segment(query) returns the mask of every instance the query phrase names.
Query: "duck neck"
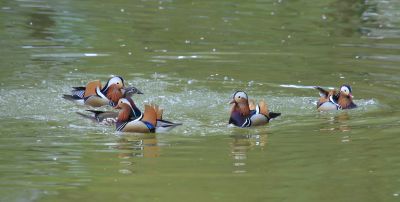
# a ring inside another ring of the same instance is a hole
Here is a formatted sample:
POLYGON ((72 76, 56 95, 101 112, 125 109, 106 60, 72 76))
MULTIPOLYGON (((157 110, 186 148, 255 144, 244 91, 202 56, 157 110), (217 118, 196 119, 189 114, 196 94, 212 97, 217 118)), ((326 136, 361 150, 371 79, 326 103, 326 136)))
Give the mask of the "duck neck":
MULTIPOLYGON (((248 121, 248 115, 244 115, 243 111, 247 110, 245 106, 240 106, 240 104, 236 103, 232 105, 230 118, 229 120, 229 124, 233 124, 240 127, 244 127, 242 126, 245 125, 246 121, 248 121)), ((247 106, 248 110, 248 114, 250 113, 249 106, 247 106)))
POLYGON ((236 106, 235 110, 239 111, 242 116, 246 117, 250 115, 250 111, 249 104, 247 103, 238 103, 234 105, 236 105, 236 106))
POLYGON ((137 108, 135 104, 133 104, 131 109, 132 115, 132 119, 135 119, 140 117, 141 115, 142 117, 142 111, 141 113, 140 109, 137 108))
POLYGON ((119 112, 117 121, 120 122, 127 122, 131 119, 132 115, 132 109, 128 106, 122 106, 120 112, 119 112))
POLYGON ((337 100, 338 104, 343 108, 341 109, 346 109, 351 108, 352 104, 353 106, 354 104, 352 100, 349 96, 342 94, 340 94, 338 98, 338 102, 337 100))

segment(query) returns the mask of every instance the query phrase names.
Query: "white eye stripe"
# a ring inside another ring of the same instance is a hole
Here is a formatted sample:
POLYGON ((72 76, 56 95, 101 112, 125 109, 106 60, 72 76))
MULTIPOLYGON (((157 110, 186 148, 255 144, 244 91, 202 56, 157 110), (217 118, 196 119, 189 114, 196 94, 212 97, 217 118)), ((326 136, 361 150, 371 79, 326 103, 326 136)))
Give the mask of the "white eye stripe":
POLYGON ((122 82, 121 78, 117 77, 114 77, 110 79, 108 85, 108 87, 114 84, 118 84, 122 83, 122 82))
POLYGON ((245 92, 239 91, 240 92, 236 92, 234 96, 235 99, 240 99, 241 98, 248 99, 247 94, 245 92))
POLYGON ((123 98, 121 99, 120 99, 119 103, 122 104, 122 103, 127 104, 130 106, 131 106, 131 104, 127 99, 123 98))
POLYGON ((346 86, 342 86, 340 90, 340 91, 348 93, 346 92, 350 92, 349 88, 346 86))

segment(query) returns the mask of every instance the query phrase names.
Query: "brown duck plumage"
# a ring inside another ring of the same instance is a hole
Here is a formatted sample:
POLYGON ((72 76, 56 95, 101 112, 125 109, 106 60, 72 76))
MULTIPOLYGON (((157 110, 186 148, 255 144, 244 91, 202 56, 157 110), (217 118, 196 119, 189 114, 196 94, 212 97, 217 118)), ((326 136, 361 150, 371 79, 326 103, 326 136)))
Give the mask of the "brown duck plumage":
POLYGON ((246 93, 242 91, 238 91, 234 93, 233 98, 230 104, 232 104, 231 111, 230 120, 229 118, 229 123, 239 127, 248 127, 253 126, 264 125, 268 123, 271 118, 274 118, 280 115, 280 113, 269 112, 268 107, 265 101, 263 100, 257 105, 254 104, 256 103, 252 100, 249 101, 246 93))
POLYGON ((358 105, 354 104, 353 99, 352 90, 350 86, 346 85, 342 85, 339 91, 335 90, 330 90, 328 91, 318 86, 314 88, 320 91, 320 95, 321 95, 317 104, 317 109, 321 111, 340 109, 350 109, 358 107, 356 106, 358 105))

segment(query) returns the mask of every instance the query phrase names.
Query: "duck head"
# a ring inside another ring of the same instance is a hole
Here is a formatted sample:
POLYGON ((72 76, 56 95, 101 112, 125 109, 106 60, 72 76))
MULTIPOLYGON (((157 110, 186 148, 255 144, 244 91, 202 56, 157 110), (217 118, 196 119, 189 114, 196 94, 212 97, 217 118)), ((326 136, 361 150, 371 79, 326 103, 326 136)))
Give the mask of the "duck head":
POLYGON ((116 103, 122 98, 130 97, 134 94, 143 94, 141 91, 134 87, 125 87, 123 78, 118 76, 116 76, 109 79, 106 84, 102 91, 106 96, 109 99, 113 102, 116 103))
POLYGON ((130 102, 129 100, 125 98, 120 98, 117 104, 114 108, 117 109, 121 109, 118 115, 118 119, 116 120, 123 122, 128 121, 130 119, 132 110, 133 110, 133 106, 134 104, 132 100, 130 102))
POLYGON ((246 93, 242 91, 236 91, 233 95, 232 99, 230 103, 231 104, 233 104, 232 112, 239 111, 242 116, 246 116, 250 115, 250 110, 248 101, 248 97, 246 93))
POLYGON ((140 90, 134 87, 125 87, 121 89, 124 98, 129 98, 133 96, 135 94, 143 94, 140 90))
POLYGON ((114 86, 120 89, 124 87, 125 86, 124 83, 124 79, 122 77, 118 76, 113 76, 115 77, 111 77, 107 82, 103 89, 100 91, 105 92, 112 86, 114 86))
POLYGON ((108 89, 106 93, 106 97, 114 103, 116 103, 120 100, 119 99, 123 98, 124 93, 123 93, 121 88, 119 88, 116 84, 112 84, 114 85, 111 85, 108 89))
POLYGON ((120 100, 119 99, 123 97, 123 92, 122 94, 121 90, 124 86, 124 81, 122 77, 118 76, 114 76, 109 79, 102 90, 101 91, 102 93, 106 95, 106 97, 112 101, 112 102, 116 103, 120 100))
POLYGON ((137 107, 132 99, 133 98, 128 97, 126 98, 121 98, 118 102, 114 109, 121 109, 120 113, 119 111, 118 120, 121 121, 127 121, 129 120, 138 118, 142 116, 142 112, 137 107))
POLYGON ((356 108, 357 106, 357 105, 353 103, 353 101, 352 88, 348 85, 344 85, 340 87, 340 91, 338 94, 338 103, 342 108, 343 109, 349 109, 356 108))
POLYGON ((348 85, 342 85, 340 88, 340 90, 339 95, 342 96, 346 97, 350 99, 354 98, 353 97, 352 92, 352 88, 348 85))
POLYGON ((114 108, 115 109, 123 109, 128 107, 132 109, 136 107, 136 106, 133 100, 131 99, 133 98, 123 98, 119 99, 119 100, 117 104, 114 108))

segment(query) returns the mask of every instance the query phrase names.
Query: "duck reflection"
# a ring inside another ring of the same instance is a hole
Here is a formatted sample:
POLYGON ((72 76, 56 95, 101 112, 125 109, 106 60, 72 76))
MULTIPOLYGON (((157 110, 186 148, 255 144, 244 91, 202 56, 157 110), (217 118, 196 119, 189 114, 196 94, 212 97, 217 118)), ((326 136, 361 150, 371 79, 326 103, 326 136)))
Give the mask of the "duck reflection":
POLYGON ((349 119, 350 121, 350 117, 347 112, 342 112, 344 113, 341 113, 332 117, 329 117, 327 126, 326 126, 320 129, 322 131, 336 131, 347 132, 351 130, 351 128, 347 123, 349 119))
POLYGON ((46 39, 50 37, 53 37, 54 33, 55 32, 50 29, 56 25, 56 24, 55 20, 53 18, 55 11, 49 8, 41 8, 39 9, 38 9, 34 12, 28 14, 28 21, 27 23, 29 28, 32 29, 32 33, 30 34, 33 38, 40 39, 46 39))
POLYGON ((133 135, 125 135, 120 138, 116 147, 116 149, 120 150, 119 156, 117 157, 127 159, 125 158, 140 157, 151 158, 155 158, 159 157, 160 153, 160 149, 158 143, 158 141, 155 134, 141 134, 137 135, 131 134, 133 135))
POLYGON ((363 22, 361 17, 366 10, 373 6, 373 3, 367 6, 365 0, 356 0, 352 1, 344 0, 336 0, 329 4, 329 7, 333 9, 330 10, 332 11, 327 13, 329 25, 334 29, 331 29, 331 34, 334 35, 350 37, 354 35, 358 34, 363 31, 360 28, 363 22))
POLYGON ((247 173, 246 168, 247 152, 252 149, 257 147, 263 150, 266 145, 267 141, 267 134, 251 134, 249 135, 232 135, 231 151, 232 159, 233 159, 234 173, 247 173))

